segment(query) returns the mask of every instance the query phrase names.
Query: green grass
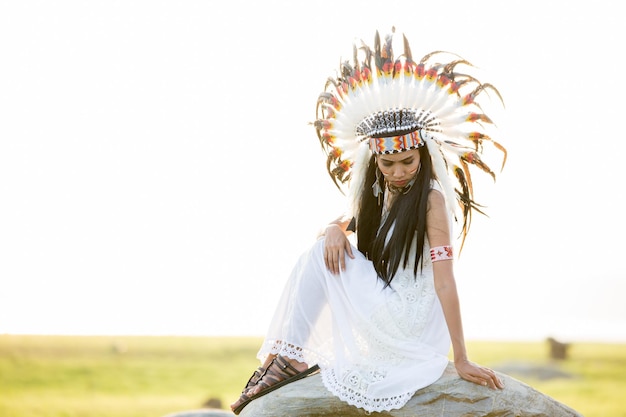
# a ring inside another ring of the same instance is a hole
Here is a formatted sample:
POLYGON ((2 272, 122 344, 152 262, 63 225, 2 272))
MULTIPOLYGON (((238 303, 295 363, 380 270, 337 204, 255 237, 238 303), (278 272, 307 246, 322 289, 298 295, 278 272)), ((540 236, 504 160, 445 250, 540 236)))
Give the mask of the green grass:
MULTIPOLYGON (((218 398, 225 408, 238 394, 257 363, 255 355, 261 340, 256 338, 94 336, 90 337, 66 336, 34 336, 0 335, 0 417, 161 417, 177 411, 199 408, 210 398, 218 398)), ((473 360, 496 369, 509 363, 546 366, 568 373, 574 377, 542 380, 526 375, 509 374, 577 410, 586 417, 626 417, 626 344, 573 344, 569 352, 569 360, 554 363, 547 359, 548 348, 546 343, 490 342, 469 342, 468 349, 473 360)))
POLYGON ((108 337, 16 336, 0 335, 0 417, 113 417, 159 417, 172 412, 200 407, 210 397, 219 398, 225 406, 238 396, 242 385, 257 364, 255 356, 260 340, 251 338, 137 337, 108 337))

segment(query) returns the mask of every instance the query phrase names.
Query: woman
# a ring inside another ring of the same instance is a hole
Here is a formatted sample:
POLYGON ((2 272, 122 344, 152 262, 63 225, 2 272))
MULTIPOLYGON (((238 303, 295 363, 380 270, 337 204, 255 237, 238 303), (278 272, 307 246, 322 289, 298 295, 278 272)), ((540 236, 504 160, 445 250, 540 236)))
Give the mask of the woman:
POLYGON ((473 198, 469 165, 474 165, 496 178, 480 157, 484 142, 490 142, 504 152, 503 148, 487 136, 486 128, 491 122, 475 101, 481 91, 494 88, 456 70, 457 66, 469 63, 457 57, 445 64, 428 64, 434 53, 415 63, 404 37, 404 54, 394 59, 391 35, 382 45, 376 33, 374 50, 364 45, 354 52, 354 64, 343 63, 337 77, 329 80, 318 102, 318 117, 315 124, 321 144, 328 155, 328 171, 338 187, 347 183, 352 213, 331 223, 316 244, 300 258, 290 277, 258 356, 262 363, 231 408, 237 415, 250 401, 319 370, 325 387, 339 399, 373 413, 402 407, 417 391, 440 378, 449 361, 448 355, 451 344, 455 366, 460 378, 497 390, 504 386, 492 370, 472 363, 467 356, 453 268, 452 221, 455 217, 455 204, 460 207, 463 240, 468 232, 472 211, 478 210, 473 198), (356 247, 352 245, 348 236, 356 231, 356 247), (365 57, 358 61, 357 51, 365 57))

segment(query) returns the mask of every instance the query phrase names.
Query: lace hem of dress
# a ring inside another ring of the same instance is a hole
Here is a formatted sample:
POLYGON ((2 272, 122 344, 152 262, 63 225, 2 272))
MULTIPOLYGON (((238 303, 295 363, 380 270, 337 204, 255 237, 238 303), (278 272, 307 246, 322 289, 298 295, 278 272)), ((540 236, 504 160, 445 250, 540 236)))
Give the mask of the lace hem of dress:
POLYGON ((321 366, 325 366, 329 363, 328 359, 317 353, 302 347, 297 344, 288 342, 283 340, 265 340, 256 357, 262 362, 270 355, 279 355, 302 362, 306 363, 310 366, 317 364, 321 366))
POLYGON ((380 398, 367 397, 364 393, 358 391, 345 385, 340 383, 332 369, 322 370, 322 380, 325 386, 331 393, 350 405, 363 409, 368 412, 380 412, 389 411, 393 409, 400 409, 412 398, 415 393, 414 391, 390 397, 380 398))

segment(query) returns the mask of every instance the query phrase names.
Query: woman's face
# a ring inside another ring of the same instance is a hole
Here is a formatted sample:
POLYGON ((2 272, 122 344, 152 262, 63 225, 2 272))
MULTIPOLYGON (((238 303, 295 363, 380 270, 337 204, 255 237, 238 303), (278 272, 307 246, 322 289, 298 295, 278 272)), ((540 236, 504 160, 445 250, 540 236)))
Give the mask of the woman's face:
POLYGON ((414 149, 394 154, 385 154, 377 155, 376 159, 379 169, 385 178, 392 186, 400 188, 405 187, 418 171, 420 166, 420 158, 419 149, 414 149))

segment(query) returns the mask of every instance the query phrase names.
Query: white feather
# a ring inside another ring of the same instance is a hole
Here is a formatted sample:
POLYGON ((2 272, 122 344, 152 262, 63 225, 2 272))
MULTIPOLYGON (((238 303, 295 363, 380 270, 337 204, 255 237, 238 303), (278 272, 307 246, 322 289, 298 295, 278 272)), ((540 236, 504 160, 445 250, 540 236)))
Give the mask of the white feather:
POLYGON ((368 192, 368 190, 364 190, 364 185, 368 163, 372 155, 367 142, 363 142, 359 147, 355 153, 354 164, 352 170, 352 176, 349 184, 348 195, 349 212, 351 216, 358 217, 358 203, 362 192, 368 192))

